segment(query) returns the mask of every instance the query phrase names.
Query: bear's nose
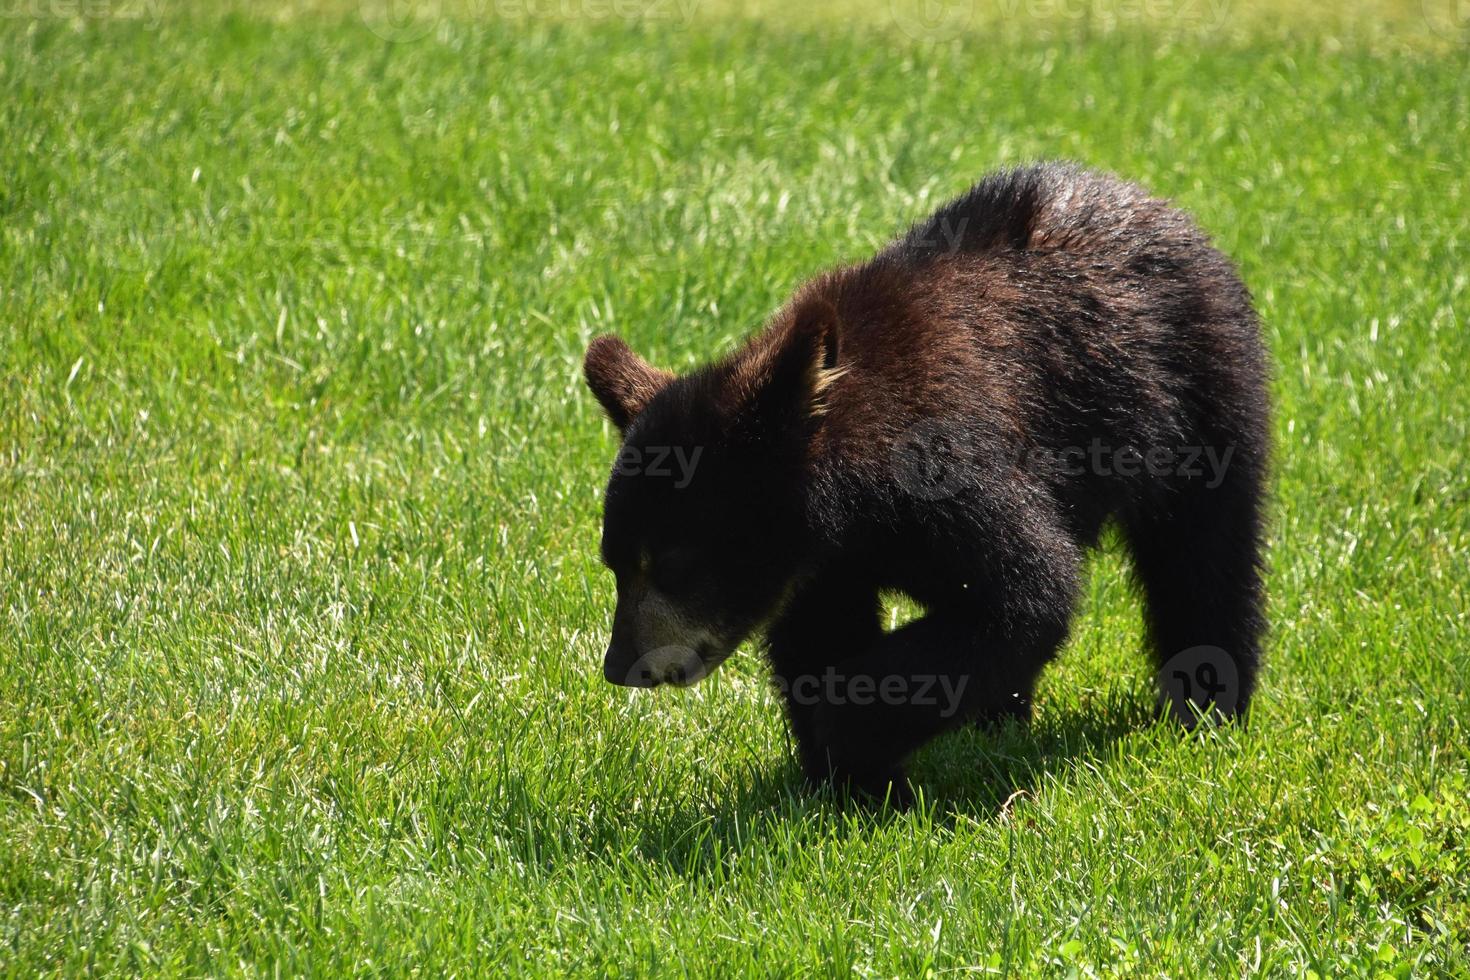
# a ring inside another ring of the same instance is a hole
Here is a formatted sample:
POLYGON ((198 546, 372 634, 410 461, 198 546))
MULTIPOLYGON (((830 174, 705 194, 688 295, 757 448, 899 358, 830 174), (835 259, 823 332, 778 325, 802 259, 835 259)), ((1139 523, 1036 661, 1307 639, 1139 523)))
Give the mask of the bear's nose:
POLYGON ((644 660, 624 651, 616 645, 610 645, 604 657, 604 674, 605 680, 615 685, 638 688, 652 688, 658 686, 660 678, 655 677, 644 660))

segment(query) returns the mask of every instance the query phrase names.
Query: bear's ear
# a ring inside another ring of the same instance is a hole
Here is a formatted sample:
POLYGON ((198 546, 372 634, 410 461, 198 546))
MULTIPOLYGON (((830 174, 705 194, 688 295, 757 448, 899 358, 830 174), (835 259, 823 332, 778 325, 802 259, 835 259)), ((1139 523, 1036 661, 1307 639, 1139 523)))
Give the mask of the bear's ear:
POLYGON ((587 384, 602 406, 610 420, 623 432, 654 396, 673 379, 673 375, 655 368, 647 363, 617 337, 605 335, 594 339, 587 349, 584 360, 584 374, 587 384))
POLYGON ((823 297, 812 297, 799 302, 786 328, 777 332, 770 347, 751 361, 746 379, 753 393, 752 416, 762 433, 769 434, 820 416, 825 409, 823 397, 826 390, 846 369, 840 362, 838 317, 834 306, 823 297))

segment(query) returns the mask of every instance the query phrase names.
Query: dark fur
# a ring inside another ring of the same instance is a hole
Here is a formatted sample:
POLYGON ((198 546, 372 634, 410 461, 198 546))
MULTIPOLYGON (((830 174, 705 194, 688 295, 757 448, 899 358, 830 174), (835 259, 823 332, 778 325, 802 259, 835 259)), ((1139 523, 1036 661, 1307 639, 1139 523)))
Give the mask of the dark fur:
MULTIPOLYGON (((945 720, 931 707, 906 704, 788 705, 804 768, 814 778, 837 777, 879 794, 900 777, 905 756, 960 719, 1027 715, 1035 679, 1066 637, 1078 595, 1080 559, 1110 518, 1121 525, 1145 593, 1152 644, 1160 662, 1186 648, 1209 644, 1229 652, 1239 673, 1239 691, 1223 714, 1243 712, 1254 685, 1263 630, 1261 564, 1263 483, 1268 453, 1267 365, 1251 300, 1232 266, 1183 213, 1118 179, 1062 165, 1036 165, 990 176, 866 263, 830 272, 805 285, 765 330, 732 355, 683 378, 656 373, 617 340, 600 337, 586 354, 587 379, 631 446, 705 447, 695 479, 684 489, 637 476, 614 476, 607 491, 603 555, 624 585, 646 550, 657 576, 737 635, 765 626, 769 659, 779 681, 839 664, 844 674, 971 676, 959 715, 945 720), (1208 489, 1202 477, 1070 473, 1025 464, 1037 450, 1087 446, 1096 438, 1107 446, 1233 448, 1223 483, 1208 489), (945 495, 916 494, 895 461, 914 427, 952 437, 952 454, 970 476, 945 495), (880 591, 899 590, 923 605, 925 616, 889 633, 880 628, 880 591)), ((608 663, 623 659, 616 623, 608 663)))

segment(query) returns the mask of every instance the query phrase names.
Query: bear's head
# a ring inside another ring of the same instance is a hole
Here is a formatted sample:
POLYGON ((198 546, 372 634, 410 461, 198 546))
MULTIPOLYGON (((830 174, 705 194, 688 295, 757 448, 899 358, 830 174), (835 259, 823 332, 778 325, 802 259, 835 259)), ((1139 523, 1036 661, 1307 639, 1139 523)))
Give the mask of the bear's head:
POLYGON ((727 359, 678 377, 652 367, 620 340, 606 335, 591 342, 584 361, 586 381, 623 438, 606 491, 601 549, 603 561, 617 578, 617 605, 603 671, 608 681, 628 686, 689 685, 711 673, 746 637, 777 613, 809 558, 812 538, 809 515, 813 437, 821 422, 824 391, 839 374, 836 312, 824 299, 803 301, 779 314, 770 328, 727 359))

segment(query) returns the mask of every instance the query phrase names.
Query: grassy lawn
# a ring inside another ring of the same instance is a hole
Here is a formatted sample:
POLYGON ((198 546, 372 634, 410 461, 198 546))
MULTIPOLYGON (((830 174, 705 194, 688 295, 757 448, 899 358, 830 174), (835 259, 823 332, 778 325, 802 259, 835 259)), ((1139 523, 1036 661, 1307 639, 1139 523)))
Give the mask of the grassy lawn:
POLYGON ((1119 3, 990 5, 924 31, 881 0, 783 19, 779 4, 666 3, 646 17, 604 5, 444 4, 425 21, 364 21, 352 3, 242 5, 234 14, 151 2, 23 0, 0 16, 0 973, 556 972, 1170 975, 1470 973, 1470 382, 1470 63, 1463 3, 1287 8, 1119 3), (1249 728, 1189 739, 1155 722, 1137 605, 1116 547, 1099 556, 1071 644, 1047 677, 1031 729, 954 734, 916 759, 917 810, 863 815, 803 793, 777 704, 754 652, 690 692, 615 690, 600 678, 614 585, 595 560, 601 490, 616 439, 579 381, 580 352, 594 333, 615 331, 663 366, 683 368, 731 347, 812 272, 857 258, 995 165, 1066 156, 1139 179, 1198 214, 1256 291, 1277 368, 1269 661, 1249 728))

